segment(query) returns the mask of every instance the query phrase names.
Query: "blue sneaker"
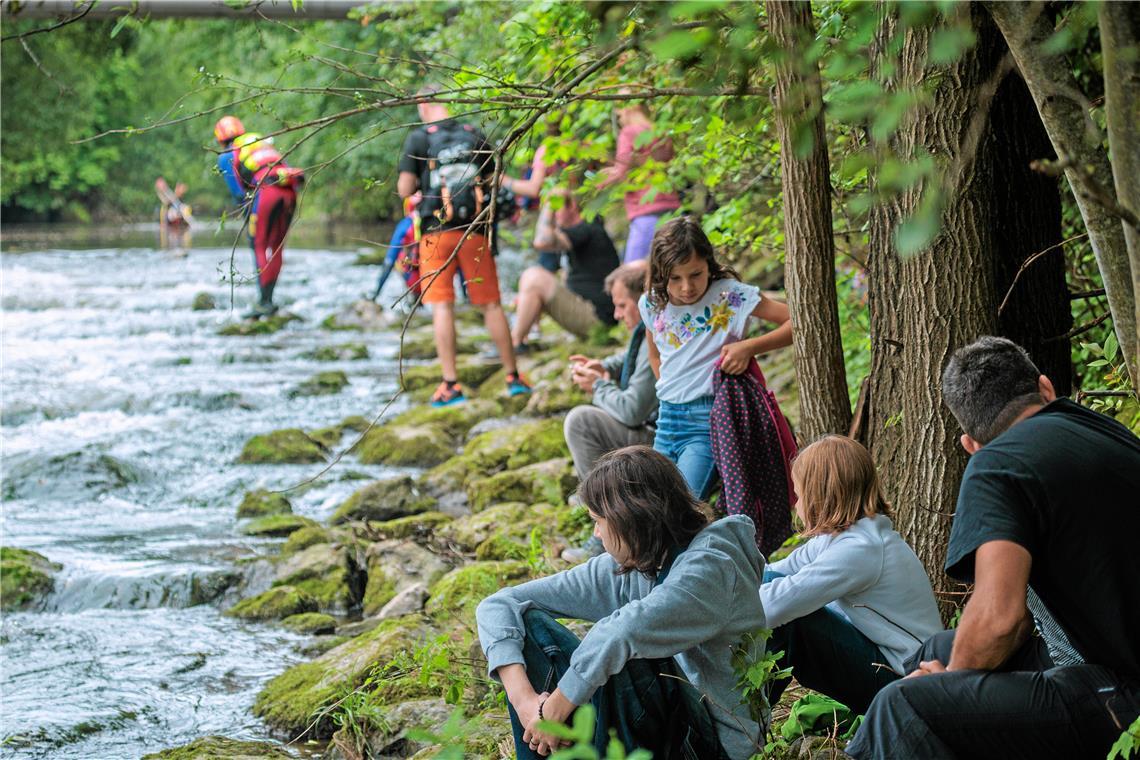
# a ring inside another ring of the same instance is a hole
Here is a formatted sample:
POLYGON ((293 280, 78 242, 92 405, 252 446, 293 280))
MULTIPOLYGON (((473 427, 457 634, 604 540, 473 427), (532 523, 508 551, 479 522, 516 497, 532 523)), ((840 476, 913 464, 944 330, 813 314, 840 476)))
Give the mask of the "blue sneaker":
POLYGON ((446 382, 441 382, 434 393, 431 399, 431 406, 436 407, 442 407, 449 406, 461 403, 465 401, 465 397, 461 386, 457 383, 449 387, 446 382))
POLYGON ((521 376, 516 372, 508 375, 506 380, 508 396, 513 397, 520 395, 529 394, 533 391, 526 382, 522 380, 521 376))

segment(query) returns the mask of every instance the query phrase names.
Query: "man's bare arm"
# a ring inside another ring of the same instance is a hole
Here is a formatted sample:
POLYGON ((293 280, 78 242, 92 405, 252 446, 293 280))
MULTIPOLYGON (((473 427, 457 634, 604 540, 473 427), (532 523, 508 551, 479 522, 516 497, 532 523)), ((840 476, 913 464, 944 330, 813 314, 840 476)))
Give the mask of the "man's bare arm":
POLYGON ((418 189, 419 182, 417 176, 411 172, 400 172, 398 176, 397 187, 398 194, 402 199, 407 198, 414 194, 418 189))
POLYGON ((1026 591, 1032 560, 1028 550, 1012 541, 998 540, 982 544, 975 552, 975 589, 964 610, 955 638, 948 670, 973 669, 994 670, 1006 661, 1033 631, 1033 622, 1026 606, 1026 591))

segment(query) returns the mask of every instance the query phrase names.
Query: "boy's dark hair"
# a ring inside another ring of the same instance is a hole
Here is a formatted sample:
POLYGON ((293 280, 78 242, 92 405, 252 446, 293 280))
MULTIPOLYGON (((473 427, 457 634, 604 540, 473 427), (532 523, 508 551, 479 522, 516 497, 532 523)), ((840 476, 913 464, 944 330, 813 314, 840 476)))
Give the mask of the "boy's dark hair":
POLYGON ((636 570, 653 579, 674 546, 685 547, 710 521, 708 510, 692 495, 675 464, 649 446, 635 445, 616 450, 601 457, 578 488, 578 498, 596 516, 606 519, 613 534, 628 551, 631 566, 622 566, 619 574, 636 570))
POLYGON ((708 263, 710 282, 727 278, 740 279, 736 271, 730 266, 720 264, 716 259, 713 247, 697 220, 690 215, 683 215, 668 221, 659 228, 653 238, 650 251, 647 301, 653 311, 662 311, 668 302, 667 288, 669 277, 674 267, 686 261, 694 254, 708 263))
POLYGON ((1038 385, 1039 371, 1023 348, 1008 339, 991 336, 985 336, 954 352, 942 373, 942 392, 944 401, 966 434, 982 445, 987 444, 1007 429, 1027 407, 1043 403, 1038 385))

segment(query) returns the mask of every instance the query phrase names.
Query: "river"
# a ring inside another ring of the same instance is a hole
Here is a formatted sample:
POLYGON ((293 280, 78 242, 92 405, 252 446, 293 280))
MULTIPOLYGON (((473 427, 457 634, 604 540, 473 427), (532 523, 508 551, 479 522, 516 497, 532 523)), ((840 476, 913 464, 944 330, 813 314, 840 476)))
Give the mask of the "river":
MULTIPOLYGON (((55 591, 39 610, 4 614, 0 639, 3 757, 131 758, 213 733, 239 738, 266 738, 267 732, 249 710, 259 689, 269 679, 303 657, 309 638, 221 616, 235 592, 222 593, 240 560, 267 552, 273 542, 241 536, 234 511, 248 488, 282 488, 313 476, 319 467, 234 464, 245 440, 252 434, 287 427, 316 428, 355 414, 375 413, 395 390, 396 333, 329 333, 319 323, 370 288, 378 268, 353 266, 354 249, 315 246, 288 250, 277 294, 280 304, 304 319, 269 337, 219 337, 216 330, 237 318, 229 306, 230 288, 218 275, 228 267, 229 250, 207 233, 185 257, 155 248, 156 232, 143 228, 81 244, 72 238, 6 234, 2 264, 2 366, 3 544, 38 551, 62 565, 55 591), (320 370, 344 369, 351 382, 339 395, 289 398, 287 391, 320 370), (363 340, 371 353, 369 360, 317 363, 300 357, 319 345, 363 340), (191 303, 198 292, 212 293, 219 307, 212 311, 192 311, 191 303)), ((379 478, 396 471, 345 461, 310 489, 290 495, 296 513, 324 520, 359 484, 351 470, 379 478)), ((248 284, 237 291, 238 312, 253 298, 248 284)), ((248 268, 249 250, 239 250, 238 265, 248 268)))

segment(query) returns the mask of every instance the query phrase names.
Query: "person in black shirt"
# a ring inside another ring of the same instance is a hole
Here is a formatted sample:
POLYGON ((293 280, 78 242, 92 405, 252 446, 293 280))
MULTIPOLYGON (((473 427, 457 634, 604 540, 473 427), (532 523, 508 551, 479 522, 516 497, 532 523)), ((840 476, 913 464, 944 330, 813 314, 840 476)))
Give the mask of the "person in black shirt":
POLYGON ((599 217, 588 220, 579 217, 565 190, 555 190, 550 194, 564 199, 563 206, 556 211, 548 198, 543 204, 536 227, 534 245, 538 251, 565 250, 569 252, 569 267, 565 284, 552 272, 541 266, 529 267, 520 276, 516 316, 512 337, 515 348, 525 350, 526 336, 544 311, 566 330, 580 337, 587 337, 596 326, 612 326, 616 324, 613 303, 604 286, 606 276, 619 266, 617 252, 599 217))
POLYGON ((914 672, 878 693, 847 753, 856 758, 1104 758, 1112 742, 1140 713, 1140 555, 1135 544, 1140 532, 1140 440, 1120 423, 1056 396, 1052 385, 1019 346, 1003 338, 985 337, 955 353, 942 374, 943 397, 965 432, 960 442, 971 455, 960 489, 946 560, 947 574, 975 585, 957 628, 930 638, 908 665, 914 672), (1036 636, 1026 589, 1049 623, 1036 636), (1062 665, 1050 657, 1066 646, 1075 654, 1062 665))

